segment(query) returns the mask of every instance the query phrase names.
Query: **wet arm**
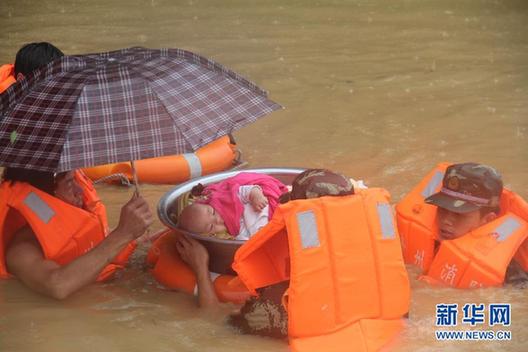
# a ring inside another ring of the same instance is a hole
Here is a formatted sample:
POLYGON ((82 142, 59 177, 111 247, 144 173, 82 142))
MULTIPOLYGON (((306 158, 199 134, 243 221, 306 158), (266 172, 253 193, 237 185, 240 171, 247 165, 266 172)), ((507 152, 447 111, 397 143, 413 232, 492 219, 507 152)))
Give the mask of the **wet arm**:
POLYGON ((45 258, 42 250, 31 228, 26 226, 16 234, 7 250, 6 259, 8 270, 30 288, 45 295, 58 299, 63 299, 84 286, 95 281, 104 267, 113 261, 117 254, 130 242, 143 234, 153 221, 153 217, 145 200, 141 197, 134 197, 122 207, 118 226, 107 237, 91 250, 63 266, 45 258))
POLYGON ((9 272, 15 276, 30 288, 47 296, 59 299, 64 299, 79 289, 95 281, 102 269, 112 261, 116 255, 132 240, 131 236, 117 230, 112 233, 95 248, 64 266, 59 265, 53 261, 45 258, 41 248, 31 228, 26 227, 17 233, 6 253, 6 261, 9 272))
POLYGON ((209 308, 216 307, 220 304, 214 289, 214 285, 210 277, 208 266, 209 257, 206 249, 197 241, 185 235, 181 235, 178 239, 177 246, 177 250, 182 260, 188 265, 195 274, 198 291, 198 306, 204 308, 209 308))
POLYGON ((198 289, 198 303, 199 307, 206 308, 210 308, 215 307, 219 305, 219 301, 217 297, 216 293, 214 289, 214 285, 211 279, 207 268, 196 272, 197 285, 198 289))

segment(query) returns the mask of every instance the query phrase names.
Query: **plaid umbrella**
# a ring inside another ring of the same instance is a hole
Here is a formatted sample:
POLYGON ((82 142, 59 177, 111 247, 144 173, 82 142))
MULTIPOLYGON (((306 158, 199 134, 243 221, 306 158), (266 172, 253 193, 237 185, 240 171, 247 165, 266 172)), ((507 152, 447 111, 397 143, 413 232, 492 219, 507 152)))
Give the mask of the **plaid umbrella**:
POLYGON ((57 172, 104 164, 190 152, 281 107, 268 99, 266 92, 234 72, 213 61, 188 51, 177 49, 152 50, 143 48, 131 48, 103 53, 63 57, 32 73, 0 95, 0 166, 27 168, 36 170, 57 172))

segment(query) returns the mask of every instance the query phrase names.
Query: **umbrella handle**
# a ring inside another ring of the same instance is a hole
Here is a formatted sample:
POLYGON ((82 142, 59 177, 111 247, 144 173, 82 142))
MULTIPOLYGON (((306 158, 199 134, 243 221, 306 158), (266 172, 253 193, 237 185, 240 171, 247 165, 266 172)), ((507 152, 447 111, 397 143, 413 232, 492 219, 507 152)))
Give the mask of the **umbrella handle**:
POLYGON ((135 166, 135 164, 133 160, 130 161, 132 171, 133 181, 135 189, 134 193, 134 197, 138 197, 140 194, 139 190, 137 172, 135 166))

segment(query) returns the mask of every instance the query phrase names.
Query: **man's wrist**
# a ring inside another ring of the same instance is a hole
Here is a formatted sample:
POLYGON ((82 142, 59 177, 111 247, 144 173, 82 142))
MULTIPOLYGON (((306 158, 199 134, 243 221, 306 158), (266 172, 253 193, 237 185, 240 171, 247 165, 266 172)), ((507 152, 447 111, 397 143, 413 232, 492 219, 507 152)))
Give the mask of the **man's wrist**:
POLYGON ((120 246, 124 246, 133 241, 134 237, 129 233, 120 229, 118 226, 114 231, 112 231, 108 237, 118 245, 120 246))
POLYGON ((210 278, 209 274, 208 265, 206 264, 204 265, 199 265, 199 266, 195 268, 195 273, 197 277, 198 280, 201 280, 210 278))

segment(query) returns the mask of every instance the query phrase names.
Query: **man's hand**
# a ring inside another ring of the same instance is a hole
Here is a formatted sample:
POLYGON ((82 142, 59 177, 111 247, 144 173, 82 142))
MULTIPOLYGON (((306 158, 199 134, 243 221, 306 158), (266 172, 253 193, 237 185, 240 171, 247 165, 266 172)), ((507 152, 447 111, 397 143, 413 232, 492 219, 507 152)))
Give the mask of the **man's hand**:
POLYGON ((193 271, 197 276, 201 274, 208 274, 208 266, 209 256, 207 251, 205 247, 197 241, 188 236, 182 234, 178 239, 177 244, 177 250, 181 258, 193 271))
POLYGON ((256 186, 251 189, 251 190, 248 197, 250 203, 253 208, 256 212, 259 212, 263 210, 268 204, 268 200, 264 195, 261 188, 257 186, 256 186))
POLYGON ((219 301, 216 295, 213 282, 212 281, 208 269, 209 256, 205 247, 197 241, 188 236, 181 234, 178 238, 177 245, 177 250, 181 258, 193 271, 196 276, 196 282, 198 290, 198 305, 203 308, 217 308, 219 305, 219 301))
POLYGON ((140 196, 134 196, 122 207, 118 226, 115 231, 116 231, 130 237, 130 241, 143 235, 148 228, 154 221, 153 215, 150 210, 148 205, 144 198, 140 196))

